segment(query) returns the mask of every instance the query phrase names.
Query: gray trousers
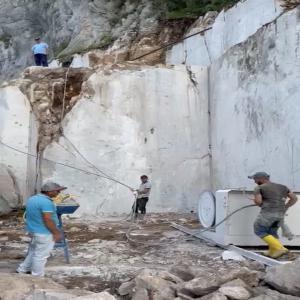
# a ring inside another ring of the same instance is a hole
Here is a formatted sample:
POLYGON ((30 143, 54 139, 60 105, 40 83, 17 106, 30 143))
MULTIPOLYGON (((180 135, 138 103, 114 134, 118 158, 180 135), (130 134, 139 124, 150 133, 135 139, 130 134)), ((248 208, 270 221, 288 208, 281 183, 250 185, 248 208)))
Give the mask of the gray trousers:
POLYGON ((284 217, 282 216, 274 216, 261 213, 260 213, 256 219, 254 225, 254 230, 255 234, 261 238, 263 238, 269 235, 276 237, 274 238, 278 238, 278 230, 282 221, 283 221, 284 217))
POLYGON ((278 238, 278 229, 281 228, 282 234, 282 236, 287 238, 291 240, 295 237, 287 225, 284 220, 284 216, 274 216, 261 213, 260 213, 256 219, 254 225, 254 230, 255 234, 261 238, 263 238, 268 235, 271 235, 277 238, 278 238))

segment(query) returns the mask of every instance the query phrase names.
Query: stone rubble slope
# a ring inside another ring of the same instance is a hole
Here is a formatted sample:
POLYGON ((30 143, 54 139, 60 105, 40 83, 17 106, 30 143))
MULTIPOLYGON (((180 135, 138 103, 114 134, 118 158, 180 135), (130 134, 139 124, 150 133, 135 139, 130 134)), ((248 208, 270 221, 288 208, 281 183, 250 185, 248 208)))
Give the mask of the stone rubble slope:
POLYGON ((180 300, 203 299, 223 300, 230 299, 242 300, 253 299, 261 300, 266 299, 284 299, 288 300, 299 299, 298 297, 299 279, 295 272, 299 275, 299 260, 295 262, 268 269, 265 281, 261 271, 252 270, 246 267, 239 269, 233 269, 224 273, 215 270, 212 277, 207 270, 200 269, 189 266, 183 268, 181 265, 175 265, 167 271, 157 271, 146 269, 142 270, 135 278, 130 281, 122 283, 118 290, 118 294, 123 297, 127 296, 127 299, 140 299, 144 300, 157 299, 164 300, 175 299, 180 300), (270 289, 266 283, 273 287, 275 286, 278 291, 270 289), (291 283, 287 286, 286 281, 291 283))
POLYGON ((266 275, 265 280, 269 285, 281 292, 289 294, 300 297, 300 261, 299 259, 294 262, 295 263, 281 265, 273 268, 269 268, 266 275))
MULTIPOLYGON (((56 58, 64 62, 69 62, 74 54, 82 54, 95 49, 100 56, 91 54, 91 61, 99 62, 99 58, 104 63, 111 63, 116 60, 121 61, 128 60, 157 48, 157 46, 181 37, 186 29, 191 25, 192 21, 188 19, 169 21, 158 18, 161 10, 153 1, 143 0, 139 1, 99 0, 88 0, 84 1, 72 0, 18 0, 12 1, 0 0, 0 81, 9 78, 16 78, 24 68, 34 64, 31 52, 31 48, 34 43, 34 38, 39 36, 49 44, 49 62, 56 58)), ((161 61, 163 57, 163 51, 153 56, 150 60, 161 61)))
POLYGON ((176 219, 187 224, 195 224, 195 216, 190 215, 164 214, 149 214, 143 221, 136 224, 139 228, 135 228, 133 237, 135 241, 141 242, 146 241, 148 245, 129 243, 123 238, 129 223, 120 217, 103 219, 96 221, 92 218, 82 219, 70 219, 66 222, 65 227, 69 242, 71 254, 71 264, 65 264, 62 249, 55 249, 47 265, 45 279, 33 278, 27 275, 10 274, 25 255, 28 239, 24 234, 22 223, 17 222, 17 218, 8 220, 4 218, 0 223, 5 229, 0 232, 0 296, 6 299, 17 299, 23 292, 29 300, 59 300, 72 299, 78 297, 105 297, 99 292, 107 292, 118 300, 126 300, 133 299, 137 300, 170 299, 184 300, 197 299, 214 299, 218 300, 235 299, 281 299, 292 300, 299 299, 296 293, 299 285, 299 259, 289 264, 267 269, 260 263, 247 260, 242 262, 222 260, 222 249, 214 247, 184 234, 169 227, 169 222, 176 219), (271 279, 273 274, 277 274, 275 278, 271 279), (160 246, 148 246, 154 244, 160 246))
POLYGON ((95 293, 79 289, 70 290, 48 278, 38 278, 28 275, 1 273, 0 280, 0 299, 3 300, 72 300, 115 300, 116 298, 107 292, 95 293))

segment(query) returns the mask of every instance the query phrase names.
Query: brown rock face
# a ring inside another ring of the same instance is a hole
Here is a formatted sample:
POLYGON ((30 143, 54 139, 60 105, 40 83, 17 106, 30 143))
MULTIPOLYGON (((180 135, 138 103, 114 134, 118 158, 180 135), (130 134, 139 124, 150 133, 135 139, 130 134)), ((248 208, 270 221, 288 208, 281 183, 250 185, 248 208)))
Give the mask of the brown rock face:
POLYGON ((83 82, 87 79, 91 72, 90 70, 77 68, 79 69, 58 68, 54 69, 38 67, 32 67, 25 70, 23 74, 23 79, 20 84, 20 88, 30 101, 34 115, 39 123, 39 137, 38 152, 43 151, 49 143, 59 137, 61 128, 60 124, 65 116, 75 104, 81 92, 83 82))

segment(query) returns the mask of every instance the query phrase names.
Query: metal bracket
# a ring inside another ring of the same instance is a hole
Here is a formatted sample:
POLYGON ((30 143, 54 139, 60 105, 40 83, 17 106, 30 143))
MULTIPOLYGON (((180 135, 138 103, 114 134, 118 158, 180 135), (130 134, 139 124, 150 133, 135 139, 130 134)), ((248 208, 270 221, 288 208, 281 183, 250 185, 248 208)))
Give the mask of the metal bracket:
POLYGON ((249 259, 254 260, 268 266, 275 266, 285 264, 290 262, 288 261, 279 261, 259 254, 252 251, 246 250, 242 248, 232 245, 230 245, 226 246, 215 242, 209 239, 202 236, 201 233, 201 229, 199 233, 199 228, 198 230, 190 229, 181 225, 175 223, 171 223, 171 227, 172 227, 181 231, 189 235, 193 236, 197 238, 205 241, 215 246, 217 246, 224 249, 234 251, 245 257, 249 259))

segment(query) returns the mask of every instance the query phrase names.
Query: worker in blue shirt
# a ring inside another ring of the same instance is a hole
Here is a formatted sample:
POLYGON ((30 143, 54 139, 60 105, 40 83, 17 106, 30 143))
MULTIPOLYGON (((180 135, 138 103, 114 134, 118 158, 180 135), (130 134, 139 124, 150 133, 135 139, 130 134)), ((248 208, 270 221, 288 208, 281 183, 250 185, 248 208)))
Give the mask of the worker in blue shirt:
POLYGON ((23 273, 30 274, 34 276, 44 276, 44 269, 48 258, 52 249, 53 249, 55 242, 59 242, 62 238, 61 232, 58 227, 59 223, 56 211, 56 207, 51 198, 58 196, 60 192, 66 188, 54 182, 48 182, 43 185, 41 189, 41 193, 33 196, 29 198, 26 204, 26 229, 32 239, 29 245, 28 252, 26 258, 19 266, 16 273, 23 273))
POLYGON ((41 42, 40 37, 36 38, 35 39, 36 44, 32 46, 32 52, 34 56, 36 66, 39 66, 48 67, 47 55, 48 53, 48 44, 41 42))

